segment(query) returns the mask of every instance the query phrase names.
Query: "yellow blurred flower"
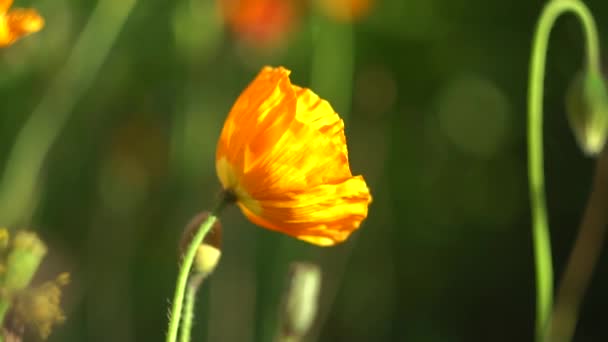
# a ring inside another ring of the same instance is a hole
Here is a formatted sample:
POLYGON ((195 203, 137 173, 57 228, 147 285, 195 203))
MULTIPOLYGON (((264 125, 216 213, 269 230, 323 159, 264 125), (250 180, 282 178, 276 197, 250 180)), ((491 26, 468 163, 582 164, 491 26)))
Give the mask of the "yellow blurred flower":
POLYGON ((266 228, 284 233, 317 245, 329 246, 344 241, 366 217, 371 196, 363 176, 353 176, 350 170, 343 122, 330 104, 308 89, 292 85, 289 78, 290 71, 281 67, 275 68, 265 67, 238 98, 225 122, 216 150, 216 171, 224 189, 236 197, 237 203, 245 215, 253 222, 266 228))
POLYGON ((20 38, 28 34, 35 33, 42 29, 44 25, 44 20, 35 9, 20 9, 20 8, 9 10, 14 0, 0 0, 0 47, 6 47, 10 45, 20 38))
POLYGON ((368 14, 372 7, 375 0, 316 0, 319 6, 325 14, 336 20, 347 22, 358 20, 368 14))

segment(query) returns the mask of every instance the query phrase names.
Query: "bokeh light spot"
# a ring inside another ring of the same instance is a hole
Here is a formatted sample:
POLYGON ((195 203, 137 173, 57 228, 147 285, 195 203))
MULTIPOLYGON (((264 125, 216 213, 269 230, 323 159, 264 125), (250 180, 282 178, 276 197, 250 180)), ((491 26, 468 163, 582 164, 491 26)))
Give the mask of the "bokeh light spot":
POLYGON ((362 69, 356 76, 354 91, 355 95, 353 99, 354 105, 354 109, 363 113, 365 117, 373 118, 377 118, 391 110, 394 106, 397 98, 397 84, 392 73, 385 67, 378 65, 371 65, 362 69))
POLYGON ((455 145, 459 147, 465 153, 484 159, 490 158, 497 154, 504 147, 512 125, 510 117, 510 104, 503 92, 493 82, 474 76, 467 76, 453 81, 440 93, 437 103, 439 124, 441 132, 455 145))

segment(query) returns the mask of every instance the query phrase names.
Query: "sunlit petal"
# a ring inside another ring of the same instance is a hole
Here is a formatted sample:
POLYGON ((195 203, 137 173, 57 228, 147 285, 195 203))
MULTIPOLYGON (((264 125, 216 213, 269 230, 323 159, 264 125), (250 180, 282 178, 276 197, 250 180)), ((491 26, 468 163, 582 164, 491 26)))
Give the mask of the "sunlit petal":
POLYGON ((0 12, 1 14, 5 14, 13 4, 13 0, 0 0, 0 12))

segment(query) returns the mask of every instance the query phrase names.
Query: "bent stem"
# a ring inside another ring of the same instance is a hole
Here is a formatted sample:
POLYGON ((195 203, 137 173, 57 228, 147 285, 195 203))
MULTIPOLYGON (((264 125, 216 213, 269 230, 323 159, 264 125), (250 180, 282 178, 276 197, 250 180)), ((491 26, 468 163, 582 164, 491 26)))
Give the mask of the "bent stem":
POLYGON ((590 72, 599 72, 599 47, 597 30, 593 19, 589 11, 583 3, 577 0, 552 0, 545 6, 537 25, 534 37, 530 63, 528 95, 528 155, 529 193, 531 204, 536 277, 536 341, 543 341, 547 330, 548 318, 551 311, 553 297, 553 271, 549 230, 547 217, 543 165, 542 133, 543 93, 546 58, 549 35, 556 19, 563 13, 570 12, 576 15, 583 27, 584 34, 586 39, 587 67, 590 72))
MULTIPOLYGON (((175 292, 169 319, 169 323, 166 342, 176 342, 178 330, 181 319, 182 309, 184 302, 184 297, 188 281, 189 275, 198 247, 203 241, 205 237, 218 219, 219 215, 223 209, 229 202, 230 198, 224 197, 221 201, 218 206, 200 225, 187 248, 182 261, 178 274, 175 292)), ((190 329, 192 316, 190 314, 190 326, 187 328, 190 329)))

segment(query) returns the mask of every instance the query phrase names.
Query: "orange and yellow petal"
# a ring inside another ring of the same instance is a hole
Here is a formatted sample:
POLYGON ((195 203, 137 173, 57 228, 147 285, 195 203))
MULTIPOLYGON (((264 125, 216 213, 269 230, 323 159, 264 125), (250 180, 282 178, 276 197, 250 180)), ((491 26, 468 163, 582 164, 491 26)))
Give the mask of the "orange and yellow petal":
POLYGON ((244 203, 238 203, 246 216, 253 222, 259 225, 297 238, 311 243, 323 246, 330 246, 345 241, 351 233, 359 227, 362 221, 366 218, 371 197, 364 179, 360 176, 355 176, 336 184, 323 184, 299 193, 288 193, 274 199, 262 200, 258 202, 259 207, 258 211, 252 210, 244 203))
POLYGON ((13 4, 13 0, 0 0, 0 14, 5 14, 13 4))
POLYGON ((44 20, 35 9, 14 9, 0 17, 0 47, 9 45, 25 35, 37 32, 43 28, 44 24, 44 20))
POLYGON ((243 211, 254 223, 320 245, 331 245, 345 240, 367 215, 367 208, 372 198, 362 176, 352 176, 349 166, 343 122, 327 101, 320 98, 310 90, 291 85, 287 69, 265 67, 237 100, 227 119, 218 144, 216 159, 217 173, 224 188, 234 192, 243 211))

